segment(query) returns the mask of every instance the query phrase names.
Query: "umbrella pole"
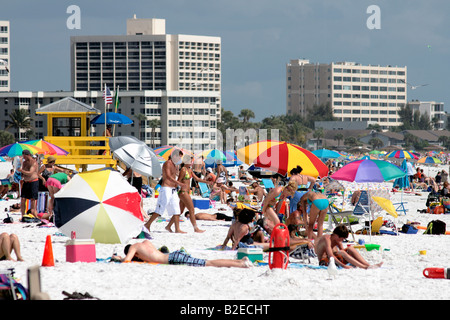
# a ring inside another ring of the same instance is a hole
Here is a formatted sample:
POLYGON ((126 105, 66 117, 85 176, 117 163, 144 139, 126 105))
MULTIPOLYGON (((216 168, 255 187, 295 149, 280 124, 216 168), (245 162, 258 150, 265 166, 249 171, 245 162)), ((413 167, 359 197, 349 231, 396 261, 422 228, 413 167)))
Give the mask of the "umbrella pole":
POLYGON ((106 82, 105 85, 104 91, 105 97, 104 101, 105 115, 105 124, 104 135, 106 139, 107 131, 107 113, 106 115, 107 110, 106 95, 106 82))

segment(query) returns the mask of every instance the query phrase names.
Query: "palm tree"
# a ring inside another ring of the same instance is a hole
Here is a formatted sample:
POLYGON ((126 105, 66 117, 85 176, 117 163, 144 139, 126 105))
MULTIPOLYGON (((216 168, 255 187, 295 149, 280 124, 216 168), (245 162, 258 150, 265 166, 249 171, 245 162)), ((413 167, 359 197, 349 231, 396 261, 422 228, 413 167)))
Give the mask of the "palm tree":
POLYGON ((243 118, 243 122, 244 124, 248 123, 250 118, 255 118, 255 115, 253 111, 249 109, 242 109, 238 117, 242 117, 243 118))
MULTIPOLYGON (((139 122, 139 140, 143 139, 141 138, 141 134, 142 122, 146 121, 147 120, 147 116, 141 113, 137 114, 135 116, 139 122)), ((144 140, 145 142, 145 139, 144 140)))
POLYGON ((32 128, 31 123, 32 119, 30 116, 29 110, 23 109, 17 109, 10 113, 9 115, 10 119, 10 123, 6 128, 6 130, 13 127, 13 128, 17 129, 17 137, 20 141, 21 140, 20 129, 30 129, 32 128))
POLYGON ((338 142, 338 149, 340 146, 340 141, 342 141, 344 137, 342 133, 339 133, 334 136, 334 140, 337 140, 338 142))
POLYGON ((317 128, 313 133, 313 137, 317 139, 316 142, 316 149, 318 149, 319 139, 321 140, 324 136, 324 132, 323 128, 317 128))
POLYGON ((161 125, 161 121, 158 119, 152 119, 148 121, 148 126, 152 128, 151 139, 151 143, 153 149, 155 147, 154 142, 155 131, 156 127, 160 127, 161 125))

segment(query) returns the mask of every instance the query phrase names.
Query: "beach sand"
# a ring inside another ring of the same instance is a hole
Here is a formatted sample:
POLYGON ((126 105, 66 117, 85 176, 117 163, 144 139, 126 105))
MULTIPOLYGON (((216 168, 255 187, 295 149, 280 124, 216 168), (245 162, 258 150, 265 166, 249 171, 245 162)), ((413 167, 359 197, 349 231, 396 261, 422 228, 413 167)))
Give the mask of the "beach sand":
MULTIPOLYGON (((256 266, 248 269, 180 266, 130 263, 114 263, 101 261, 94 263, 68 263, 65 257, 67 236, 63 236, 56 227, 37 227, 35 223, 18 223, 20 216, 19 212, 11 214, 16 223, 10 224, 0 223, 0 232, 15 233, 20 238, 23 262, 0 261, 0 270, 14 268, 16 276, 23 285, 27 286, 27 268, 42 264, 46 235, 51 235, 55 267, 41 267, 41 288, 54 300, 61 300, 65 298, 61 291, 88 293, 102 300, 158 300, 162 299, 189 300, 305 300, 328 299, 345 300, 349 299, 364 300, 378 299, 387 300, 418 299, 423 300, 450 299, 449 280, 424 278, 422 271, 429 267, 450 267, 449 249, 450 245, 450 235, 423 235, 423 229, 416 234, 383 235, 379 236, 355 235, 357 240, 364 239, 365 243, 380 244, 382 250, 360 250, 362 255, 372 264, 384 261, 382 268, 369 270, 353 269, 340 269, 335 279, 330 279, 327 270, 307 268, 270 269, 266 266, 256 266), (419 256, 419 250, 426 250, 426 256, 419 256)), ((184 218, 181 227, 187 234, 168 233, 165 229, 166 221, 154 222, 151 228, 152 241, 156 247, 166 245, 171 252, 183 247, 194 257, 209 259, 236 258, 236 251, 207 250, 223 243, 231 222, 198 221, 199 228, 207 230, 203 233, 194 233, 191 223, 184 218)), ((450 215, 435 215, 420 213, 416 210, 425 209, 427 193, 423 191, 421 196, 404 193, 403 198, 408 212, 394 221, 399 228, 408 220, 419 222, 423 226, 436 219, 444 221, 450 230, 450 215)), ((115 252, 122 256, 124 244, 115 245, 96 243, 96 259, 107 259, 115 252)), ((0 222, 6 217, 5 209, 20 200, 0 201, 0 222)), ((11 167, 10 162, 0 163, 0 177, 5 177, 11 167)), ((155 198, 145 198, 144 208, 152 210, 157 202, 155 198)), ((398 203, 402 194, 390 192, 391 200, 398 203)), ((201 212, 217 212, 221 204, 201 212)), ((429 171, 432 176, 441 167, 431 167, 429 171)), ((312 259, 310 265, 318 266, 318 259, 312 259)), ((352 230, 358 230, 362 226, 354 225, 352 230)), ((130 243, 144 240, 132 239, 130 243)), ((384 213, 386 220, 392 218, 384 213)), ((292 262, 302 262, 291 258, 292 262)), ((267 262, 267 253, 263 258, 267 262)))

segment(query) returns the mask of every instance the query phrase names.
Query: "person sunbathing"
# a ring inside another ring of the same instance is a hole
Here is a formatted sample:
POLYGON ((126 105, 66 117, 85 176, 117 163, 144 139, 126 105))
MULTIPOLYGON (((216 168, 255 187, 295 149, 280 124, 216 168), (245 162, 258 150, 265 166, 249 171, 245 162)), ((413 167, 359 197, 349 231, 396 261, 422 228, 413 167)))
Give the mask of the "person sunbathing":
POLYGON ((11 254, 13 250, 17 258, 17 261, 24 261, 21 255, 19 238, 14 234, 8 234, 5 232, 0 234, 0 261, 7 260, 14 261, 14 260, 11 255, 11 254))
POLYGON ((373 265, 368 263, 353 246, 343 247, 343 240, 347 239, 349 233, 347 227, 344 225, 338 225, 333 231, 333 233, 324 235, 318 238, 315 243, 315 251, 319 260, 319 265, 327 267, 331 257, 333 257, 337 265, 347 269, 354 267, 366 269, 380 268, 383 262, 373 265))
POLYGON ((227 267, 247 268, 253 266, 247 256, 240 260, 228 259, 222 259, 210 260, 194 258, 182 250, 178 250, 168 254, 161 252, 148 240, 144 240, 143 242, 131 245, 127 245, 124 249, 125 257, 123 258, 119 256, 113 255, 112 259, 124 262, 129 262, 134 261, 165 264, 197 266, 227 267))
MULTIPOLYGON (((195 219, 197 220, 216 221, 232 221, 233 218, 232 217, 222 213, 216 212, 218 213, 213 214, 202 212, 200 212, 195 214, 195 219)), ((190 213, 188 210, 185 214, 185 217, 189 219, 190 217, 190 213)))

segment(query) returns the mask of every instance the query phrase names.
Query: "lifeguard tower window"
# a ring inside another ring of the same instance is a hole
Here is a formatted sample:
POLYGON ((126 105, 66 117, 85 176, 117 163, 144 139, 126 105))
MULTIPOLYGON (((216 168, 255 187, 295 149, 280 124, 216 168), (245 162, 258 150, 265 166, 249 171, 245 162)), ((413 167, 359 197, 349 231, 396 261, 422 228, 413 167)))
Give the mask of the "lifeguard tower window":
POLYGON ((81 118, 79 117, 60 117, 56 118, 53 118, 53 133, 52 131, 53 136, 81 136, 81 118))

